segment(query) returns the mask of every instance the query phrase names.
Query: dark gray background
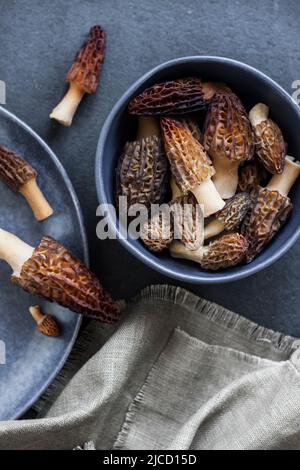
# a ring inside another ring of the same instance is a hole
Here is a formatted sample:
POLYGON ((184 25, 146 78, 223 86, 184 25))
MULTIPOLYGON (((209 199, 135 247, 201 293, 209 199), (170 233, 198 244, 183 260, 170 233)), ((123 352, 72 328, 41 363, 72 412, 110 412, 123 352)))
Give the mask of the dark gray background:
MULTIPOLYGON (((79 197, 84 216, 90 246, 91 266, 115 297, 130 296, 146 285, 153 283, 175 283, 146 267, 136 260, 116 241, 99 242, 95 235, 97 201, 94 179, 94 157, 99 133, 105 118, 115 102, 130 84, 151 68, 166 60, 187 55, 208 54, 225 56, 240 60, 258 68, 269 75, 291 93, 291 83, 300 77, 300 2, 296 0, 230 0, 193 0, 88 0, 84 1, 0 0, 0 79, 5 81, 7 86, 7 108, 31 126, 41 135, 57 154, 70 176, 79 197), (89 97, 82 103, 71 128, 64 128, 50 121, 48 115, 65 91, 64 77, 90 26, 99 23, 104 27, 108 35, 107 55, 100 88, 96 95, 89 97)), ((232 309, 269 327, 300 336, 299 290, 300 270, 300 242, 283 259, 261 273, 242 281, 221 286, 187 286, 190 290, 232 309)))

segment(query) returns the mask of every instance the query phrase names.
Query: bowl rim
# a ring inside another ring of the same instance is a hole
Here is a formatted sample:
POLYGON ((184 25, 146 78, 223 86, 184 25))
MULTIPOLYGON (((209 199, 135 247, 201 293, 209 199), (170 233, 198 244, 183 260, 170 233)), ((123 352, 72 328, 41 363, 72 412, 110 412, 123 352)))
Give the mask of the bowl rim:
MULTIPOLYGON (((96 151, 95 170, 96 189, 99 203, 108 203, 105 187, 100 176, 102 163, 104 162, 104 148, 109 129, 120 109, 128 101, 141 85, 154 75, 161 71, 173 66, 194 63, 215 63, 226 64, 237 67, 257 76, 261 79, 266 82, 284 99, 289 103, 298 115, 300 122, 300 108, 290 95, 276 82, 267 75, 254 67, 240 61, 234 59, 218 56, 194 56, 187 56, 174 59, 165 62, 153 68, 138 79, 125 91, 115 104, 106 118, 101 130, 96 151)), ((166 276, 185 282, 193 284, 221 284, 236 281, 250 276, 257 273, 273 264, 287 252, 295 243, 300 235, 300 222, 290 239, 284 243, 272 254, 268 258, 253 266, 249 263, 243 272, 239 271, 226 273, 226 271, 213 273, 213 277, 207 278, 199 270, 199 275, 191 275, 174 271, 162 265, 159 260, 153 260, 145 254, 129 239, 123 237, 119 237, 119 230, 110 209, 107 213, 107 221, 110 227, 117 235, 118 241, 132 254, 146 265, 166 276)))

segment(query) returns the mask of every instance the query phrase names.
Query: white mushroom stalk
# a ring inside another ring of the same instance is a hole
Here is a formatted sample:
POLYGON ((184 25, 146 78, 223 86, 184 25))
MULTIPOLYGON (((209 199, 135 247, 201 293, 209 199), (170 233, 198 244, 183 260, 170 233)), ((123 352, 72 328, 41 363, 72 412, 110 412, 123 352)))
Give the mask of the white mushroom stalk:
POLYGON ((216 173, 212 179, 215 186, 218 192, 222 198, 226 200, 232 197, 236 193, 237 189, 239 176, 238 172, 240 163, 239 161, 231 161, 231 160, 216 156, 213 161, 216 173))
POLYGON ((31 246, 24 242, 16 236, 0 228, 0 259, 4 260, 11 266, 13 273, 13 277, 20 277, 21 271, 23 266, 26 261, 32 257, 35 248, 31 246))
POLYGON ((203 181, 200 185, 190 190, 196 198, 198 203, 204 207, 204 217, 206 218, 222 209, 225 205, 225 201, 221 197, 214 183, 211 179, 206 179, 208 180, 203 181))
POLYGON ((160 129, 159 124, 157 118, 148 116, 140 116, 138 120, 138 129, 137 136, 136 140, 139 140, 143 138, 151 137, 155 136, 160 137, 160 129))
POLYGON ((80 103, 82 99, 86 92, 75 83, 70 83, 68 92, 66 94, 57 106, 53 110, 50 115, 50 119, 54 119, 61 124, 67 127, 71 126, 73 118, 80 103))
POLYGON ((188 260, 196 262, 200 264, 205 254, 209 253, 209 245, 207 246, 202 246, 196 250, 191 250, 185 247, 185 245, 181 242, 177 241, 173 241, 169 248, 170 253, 173 258, 187 259, 188 260))
POLYGON ((53 210, 39 187, 35 178, 32 178, 22 186, 18 191, 24 196, 32 210, 35 217, 37 221, 42 221, 48 218, 53 214, 53 210))
POLYGON ((257 126, 268 119, 269 113, 269 107, 266 105, 262 103, 258 103, 258 104, 254 106, 251 110, 249 114, 249 118, 252 126, 255 127, 257 126))
POLYGON ((216 218, 215 218, 205 226, 204 231, 204 240, 206 240, 216 236, 223 232, 226 228, 224 224, 216 218))
POLYGON ((282 174, 274 174, 267 186, 267 189, 271 191, 278 191, 281 195, 286 196, 288 195, 292 187, 296 181, 300 174, 300 162, 295 161, 294 157, 286 156, 285 162, 285 166, 282 174))

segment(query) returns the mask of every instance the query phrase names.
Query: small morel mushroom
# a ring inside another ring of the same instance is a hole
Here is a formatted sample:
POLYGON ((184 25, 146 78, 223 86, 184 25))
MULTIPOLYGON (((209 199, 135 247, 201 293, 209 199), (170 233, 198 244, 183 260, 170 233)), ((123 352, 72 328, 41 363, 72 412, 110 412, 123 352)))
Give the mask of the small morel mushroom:
POLYGON ((39 306, 30 306, 29 311, 32 316, 36 322, 37 324, 37 330, 41 333, 46 336, 53 337, 58 337, 60 333, 60 330, 58 325, 57 322, 53 316, 48 314, 46 315, 42 312, 39 306))
POLYGON ((183 243, 174 241, 170 246, 170 252, 173 257, 187 259, 199 263, 203 269, 211 270, 216 271, 214 270, 225 269, 237 265, 243 260, 248 248, 248 242, 245 237, 237 233, 231 234, 224 235, 220 238, 212 242, 208 245, 204 246, 197 250, 188 250, 183 243))
POLYGON ((204 240, 217 236, 225 230, 228 231, 232 231, 238 227, 242 222, 248 212, 249 212, 253 205, 252 199, 248 193, 244 192, 236 195, 229 199, 226 204, 222 210, 215 214, 215 218, 205 226, 204 233, 204 240))
POLYGON ((182 241, 187 248, 192 249, 196 249, 203 244, 203 216, 201 208, 197 203, 192 193, 180 196, 174 200, 162 206, 160 210, 153 215, 143 228, 141 238, 145 245, 153 252, 160 252, 169 247, 174 238, 182 241))
POLYGON ((257 189, 263 182, 267 178, 268 174, 267 172, 260 162, 256 158, 252 161, 247 163, 239 168, 239 176, 237 192, 246 192, 251 193, 256 191, 257 189))
POLYGON ((0 258, 6 261, 11 267, 13 271, 11 280, 31 294, 40 296, 48 300, 53 301, 73 311, 104 322, 109 323, 117 321, 120 316, 120 308, 118 303, 113 301, 109 294, 104 290, 99 281, 75 256, 57 241, 49 237, 44 237, 36 248, 32 247, 14 235, 10 233, 0 229, 0 258))
POLYGON ((220 196, 211 179, 215 172, 211 162, 200 142, 195 139, 190 131, 183 126, 180 122, 170 118, 161 118, 161 123, 166 153, 171 165, 171 169, 177 185, 183 193, 192 192, 196 198, 198 203, 204 205, 204 216, 206 217, 220 210, 224 207, 225 203, 220 196))
POLYGON ((137 140, 126 144, 118 163, 117 172, 117 204, 119 197, 124 196, 126 197, 128 209, 134 204, 143 204, 148 208, 153 204, 159 204, 163 201, 167 187, 168 165, 160 135, 160 128, 155 118, 149 117, 141 117, 139 120, 139 126, 137 136, 137 140))
POLYGON ((74 62, 67 75, 66 80, 69 84, 69 90, 61 102, 55 107, 49 117, 54 119, 66 126, 70 126, 77 108, 85 93, 91 94, 96 92, 99 82, 100 75, 104 59, 105 45, 105 33, 101 27, 97 25, 91 28, 87 40, 77 54, 74 62))
POLYGON ((265 167, 271 174, 282 173, 285 164, 286 146, 281 130, 275 122, 268 118, 269 114, 269 107, 259 102, 250 112, 249 116, 255 135, 255 145, 258 156, 265 167))
POLYGON ((213 181, 218 191, 223 199, 228 199, 236 193, 238 182, 238 172, 239 166, 242 161, 251 160, 254 154, 254 143, 253 134, 247 113, 238 97, 234 93, 220 92, 215 94, 209 108, 205 123, 204 140, 204 147, 212 159, 216 172, 213 178, 213 181))
POLYGON ((229 90, 226 84, 209 82, 202 82, 201 78, 194 77, 190 77, 156 84, 150 87, 145 90, 131 101, 128 108, 130 114, 143 115, 172 115, 190 113, 203 109, 210 102, 216 91, 223 90, 229 90))
POLYGON ((53 214, 53 210, 41 191, 37 183, 37 172, 22 158, 13 151, 3 146, 0 146, 0 180, 2 180, 15 192, 20 192, 25 197, 33 212, 37 220, 40 221, 45 220, 53 214))
POLYGON ((246 257, 247 262, 252 261, 262 250, 266 245, 275 235, 286 221, 292 209, 292 204, 288 196, 290 190, 300 173, 300 163, 293 161, 292 157, 286 157, 283 173, 274 175, 270 181, 266 188, 261 188, 258 193, 256 203, 250 216, 244 223, 242 228, 242 232, 249 241, 249 248, 246 257))

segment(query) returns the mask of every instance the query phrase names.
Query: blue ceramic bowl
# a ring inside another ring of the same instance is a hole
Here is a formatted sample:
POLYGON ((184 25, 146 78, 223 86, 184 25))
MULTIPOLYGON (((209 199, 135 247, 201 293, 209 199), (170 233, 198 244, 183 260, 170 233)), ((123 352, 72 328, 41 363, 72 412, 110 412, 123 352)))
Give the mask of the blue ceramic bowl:
MULTIPOLYGON (((287 92, 271 79, 259 71, 245 64, 229 59, 218 57, 195 57, 182 58, 170 61, 155 68, 141 78, 131 86, 115 105, 106 120, 101 132, 98 145, 96 159, 96 182, 99 202, 114 204, 115 169, 123 146, 127 140, 133 139, 136 126, 136 119, 128 115, 127 106, 130 100, 141 91, 155 83, 170 79, 197 75, 206 80, 222 81, 227 83, 242 100, 248 111, 257 102, 265 102, 270 108, 272 118, 280 125, 288 145, 288 153, 300 160, 300 109, 287 92)), ((150 252, 138 240, 120 239, 121 243, 136 257, 149 266, 165 275, 186 282, 201 284, 225 283, 247 277, 265 268, 275 262, 293 246, 300 234, 300 184, 297 183, 291 193, 291 198, 294 204, 294 209, 288 222, 281 230, 269 245, 264 249, 254 261, 247 265, 243 265, 215 273, 202 270, 196 263, 184 260, 172 259, 167 252, 158 255, 150 252)), ((108 218, 111 228, 119 233, 113 210, 108 210, 108 218)))

